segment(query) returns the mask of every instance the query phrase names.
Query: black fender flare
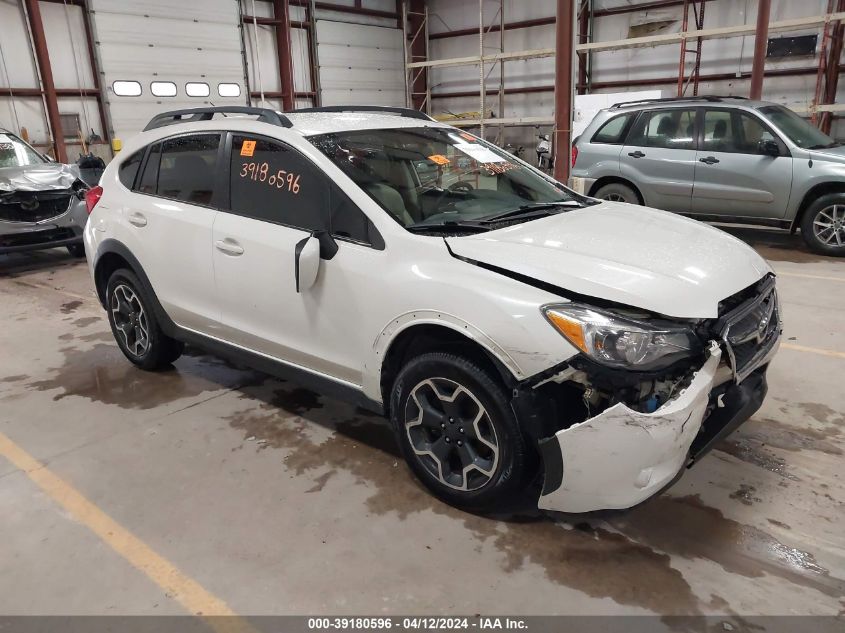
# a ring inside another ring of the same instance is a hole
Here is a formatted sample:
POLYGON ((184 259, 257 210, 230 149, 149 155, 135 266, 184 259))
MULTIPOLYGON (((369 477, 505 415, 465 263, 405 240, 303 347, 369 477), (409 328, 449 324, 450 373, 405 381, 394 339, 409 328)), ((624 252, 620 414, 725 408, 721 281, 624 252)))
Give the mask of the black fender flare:
MULTIPOLYGON (((99 245, 95 256, 93 268, 96 280, 98 266, 103 256, 112 253, 119 256, 128 263, 130 268, 140 281, 146 294, 150 299, 153 311, 163 332, 173 338, 179 338, 179 328, 168 315, 159 301, 156 293, 146 273, 138 260, 126 245, 114 238, 108 238, 99 245)), ((98 291, 98 297, 103 308, 107 309, 105 301, 105 288, 103 294, 98 291)))

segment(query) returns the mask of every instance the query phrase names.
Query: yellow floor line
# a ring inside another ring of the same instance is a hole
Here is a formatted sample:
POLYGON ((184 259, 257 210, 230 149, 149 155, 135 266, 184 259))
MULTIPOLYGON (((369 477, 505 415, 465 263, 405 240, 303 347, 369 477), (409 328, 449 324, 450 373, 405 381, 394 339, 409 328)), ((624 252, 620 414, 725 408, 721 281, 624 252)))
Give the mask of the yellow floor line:
POLYGON ((190 613, 205 618, 209 626, 219 633, 247 632, 252 630, 248 624, 237 616, 225 602, 212 594, 100 509, 77 490, 16 444, 0 431, 0 454, 19 469, 47 495, 95 534, 134 567, 142 572, 178 602, 190 613), (230 616, 220 618, 211 616, 230 616))
POLYGON ((838 358, 845 358, 845 352, 843 352, 821 348, 815 348, 789 343, 782 343, 780 348, 791 350, 811 353, 838 358))
POLYGON ((779 271, 775 271, 777 276, 782 276, 802 278, 814 279, 830 281, 845 282, 845 277, 825 276, 800 273, 785 272, 779 271))

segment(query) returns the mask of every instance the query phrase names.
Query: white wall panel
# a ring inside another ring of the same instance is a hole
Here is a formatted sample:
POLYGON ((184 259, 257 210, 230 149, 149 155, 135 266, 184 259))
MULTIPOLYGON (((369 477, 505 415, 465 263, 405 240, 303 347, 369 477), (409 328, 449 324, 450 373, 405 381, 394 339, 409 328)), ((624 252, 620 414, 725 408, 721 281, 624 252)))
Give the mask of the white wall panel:
POLYGON ((13 86, 17 88, 35 88, 39 87, 35 62, 30 47, 26 21, 22 12, 20 0, 0 0, 0 45, 5 61, 5 69, 0 63, 0 86, 13 86))
POLYGON ((59 88, 94 88, 94 84, 84 27, 84 16, 82 8, 77 6, 42 2, 40 7, 55 86, 59 88))
POLYGON ((317 43, 323 105, 352 104, 367 104, 401 106, 405 105, 404 58, 402 42, 402 31, 398 29, 323 20, 317 20, 317 43))

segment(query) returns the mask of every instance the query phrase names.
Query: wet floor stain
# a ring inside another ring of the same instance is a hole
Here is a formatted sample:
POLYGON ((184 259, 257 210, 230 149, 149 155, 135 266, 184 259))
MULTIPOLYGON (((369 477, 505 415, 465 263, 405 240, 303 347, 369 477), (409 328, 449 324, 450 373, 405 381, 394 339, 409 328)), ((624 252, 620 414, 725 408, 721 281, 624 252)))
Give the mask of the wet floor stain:
POLYGON ((816 451, 832 455, 843 455, 843 449, 835 443, 835 439, 841 437, 842 428, 834 425, 827 426, 820 429, 807 426, 795 427, 770 418, 765 418, 757 424, 747 425, 742 430, 740 436, 745 439, 759 442, 768 446, 789 451, 809 450, 816 451))
POLYGON ((262 441, 259 450, 282 449, 284 465, 293 475, 309 477, 314 485, 308 492, 319 491, 338 469, 347 472, 368 489, 367 510, 374 515, 393 515, 405 520, 417 513, 430 511, 459 521, 482 543, 489 543, 502 555, 502 568, 506 573, 532 565, 539 566, 549 580, 596 597, 608 597, 623 605, 635 605, 664 614, 697 614, 702 606, 683 575, 672 564, 672 557, 711 560, 731 573, 753 578, 770 575, 835 596, 845 593, 845 582, 830 575, 810 553, 784 544, 761 529, 728 519, 718 510, 704 505, 697 496, 674 498, 664 495, 625 513, 598 513, 570 526, 551 520, 535 512, 487 518, 463 513, 437 500, 412 477, 402 461, 389 423, 357 412, 317 395, 311 409, 296 408, 296 418, 277 409, 273 402, 302 402, 303 396, 287 386, 279 386, 268 394, 265 389, 244 388, 242 398, 251 402, 249 408, 228 417, 229 424, 244 435, 262 441), (307 431, 314 424, 335 431, 326 441, 314 442, 307 431))
POLYGON ((757 442, 750 441, 737 434, 717 444, 716 449, 732 456, 742 461, 764 469, 789 481, 800 481, 800 479, 789 471, 786 460, 767 450, 757 442))
POLYGON ((756 502, 761 502, 760 498, 755 496, 756 488, 753 486, 746 484, 741 484, 737 490, 729 495, 730 498, 736 500, 745 505, 749 506, 756 502))
MULTIPOLYGON (((184 357, 176 361, 173 368, 158 372, 146 372, 132 365, 121 353, 115 344, 99 343, 87 348, 71 346, 61 348, 65 361, 62 366, 48 370, 49 378, 29 380, 25 387, 39 391, 58 391, 53 396, 54 402, 70 397, 81 397, 89 400, 118 406, 122 408, 145 410, 168 404, 180 399, 195 397, 207 392, 231 388, 252 382, 263 380, 263 376, 250 370, 233 369, 221 361, 212 357, 184 357)), ((90 336, 102 337, 104 333, 96 333, 90 336)))
POLYGON ((252 437, 263 441, 256 450, 280 449, 285 451, 284 464, 295 475, 308 477, 314 482, 309 492, 319 491, 338 469, 348 472, 371 492, 365 510, 376 515, 392 515, 404 520, 417 513, 430 511, 459 521, 482 543, 489 542, 502 556, 502 569, 507 572, 531 565, 540 566, 549 579, 596 597, 611 597, 622 604, 639 605, 660 612, 697 613, 697 602, 689 586, 678 571, 672 567, 668 556, 601 527, 586 524, 579 529, 568 530, 536 513, 490 518, 463 513, 437 500, 412 477, 401 458, 393 433, 386 420, 369 416, 357 416, 351 409, 315 395, 317 407, 305 411, 301 406, 303 396, 297 389, 280 386, 264 396, 264 403, 252 402, 263 390, 247 388, 242 398, 251 401, 251 408, 228 417, 230 425, 243 433, 245 440, 252 437), (309 438, 308 427, 314 423, 335 431, 327 440, 316 443, 309 438), (296 418, 276 408, 274 402, 288 402, 292 399, 298 403, 296 418), (649 583, 641 583, 642 577, 649 577, 649 583))
POLYGON ((62 304, 60 310, 62 314, 68 314, 72 313, 84 304, 81 300, 73 300, 62 304))
POLYGON ((77 327, 82 328, 87 327, 93 324, 98 323, 104 320, 100 317, 83 317, 73 321, 72 324, 77 327))
POLYGON ((0 378, 0 382, 11 383, 16 382, 20 382, 28 379, 30 377, 25 374, 19 374, 15 375, 12 375, 0 378))
POLYGON ((835 598, 845 595, 845 580, 831 576, 828 570, 822 567, 811 553, 785 544, 766 532, 756 527, 740 523, 727 517, 720 510, 704 505, 698 496, 672 497, 662 494, 612 520, 612 524, 629 537, 652 546, 664 552, 689 559, 707 559, 721 566, 726 572, 752 578, 769 575, 781 578, 793 584, 808 587, 835 598))

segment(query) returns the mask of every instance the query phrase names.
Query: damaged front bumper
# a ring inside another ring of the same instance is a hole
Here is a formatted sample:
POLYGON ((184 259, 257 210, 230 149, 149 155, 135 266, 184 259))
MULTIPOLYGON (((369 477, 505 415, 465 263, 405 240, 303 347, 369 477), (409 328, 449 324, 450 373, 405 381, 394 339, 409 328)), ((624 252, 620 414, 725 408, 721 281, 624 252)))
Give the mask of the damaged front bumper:
POLYGON ((652 413, 638 412, 621 403, 613 405, 598 415, 559 431, 539 443, 545 466, 545 484, 538 504, 541 509, 575 513, 606 509, 630 508, 659 492, 675 480, 683 468, 751 416, 761 405, 766 392, 765 365, 741 383, 731 383, 724 390, 716 389, 722 355, 720 347, 713 342, 703 365, 694 375, 689 385, 674 398, 652 413))

